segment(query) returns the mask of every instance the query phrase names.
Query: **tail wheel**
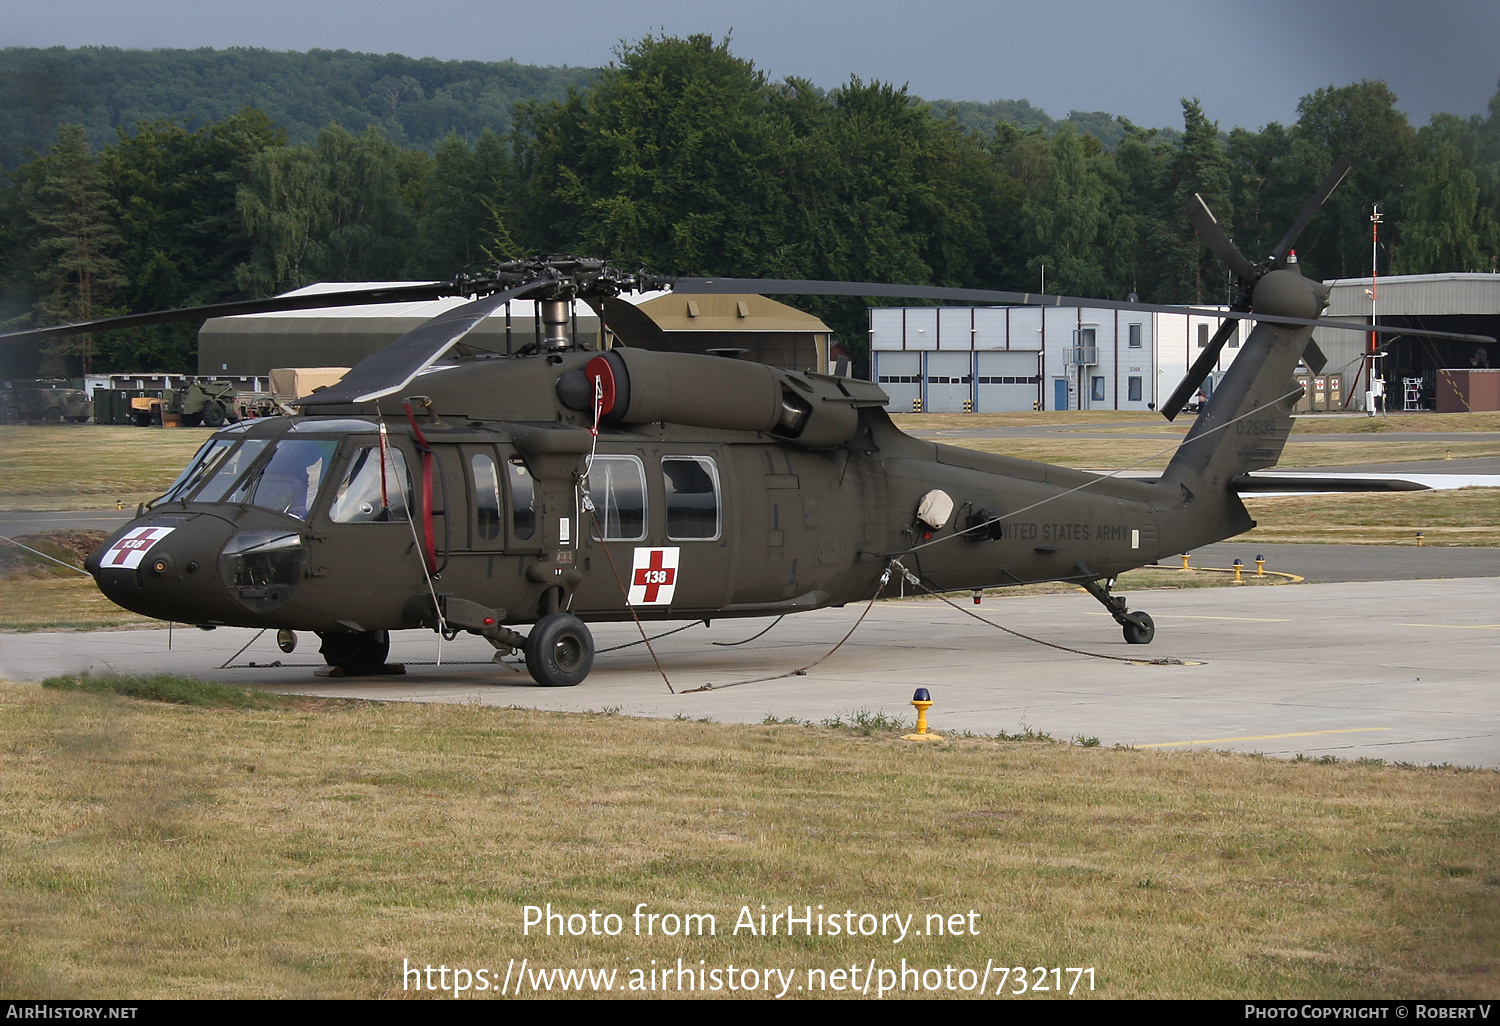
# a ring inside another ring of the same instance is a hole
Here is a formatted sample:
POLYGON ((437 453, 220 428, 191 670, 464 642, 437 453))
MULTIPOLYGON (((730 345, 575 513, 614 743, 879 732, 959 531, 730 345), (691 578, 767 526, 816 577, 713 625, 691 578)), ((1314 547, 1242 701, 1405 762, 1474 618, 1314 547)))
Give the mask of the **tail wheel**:
POLYGON ((594 645, 591 633, 581 619, 566 613, 554 613, 539 620, 525 641, 525 659, 528 671, 537 684, 552 687, 576 686, 587 676, 592 667, 594 645))
POLYGON ((374 674, 384 667, 389 650, 389 633, 385 631, 368 631, 357 633, 318 633, 321 641, 320 651, 328 665, 338 667, 347 675, 353 676, 374 674))
POLYGON ((1154 638, 1155 629, 1153 619, 1147 614, 1142 612, 1126 613, 1122 624, 1124 639, 1130 644, 1149 644, 1154 638))

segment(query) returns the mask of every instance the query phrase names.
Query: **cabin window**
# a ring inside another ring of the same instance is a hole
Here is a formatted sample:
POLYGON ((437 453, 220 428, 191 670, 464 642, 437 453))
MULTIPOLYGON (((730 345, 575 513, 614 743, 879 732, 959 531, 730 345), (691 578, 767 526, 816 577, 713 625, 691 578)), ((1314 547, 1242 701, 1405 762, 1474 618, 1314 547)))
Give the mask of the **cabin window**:
POLYGON ((636 541, 645 539, 647 519, 645 481, 643 462, 634 456, 597 456, 592 461, 587 480, 594 507, 594 536, 598 538, 601 525, 604 541, 636 541))
POLYGON ((667 514, 667 535, 670 540, 716 540, 721 533, 719 487, 715 462, 707 457, 687 456, 683 457, 663 457, 662 462, 667 514))
POLYGON ((378 445, 360 448, 351 460, 347 472, 336 493, 329 511, 330 520, 336 523, 358 523, 404 521, 409 519, 411 484, 404 456, 400 449, 388 445, 383 475, 378 445))
POLYGON ((535 531, 536 523, 535 500, 535 487, 533 478, 522 460, 513 456, 506 465, 511 493, 512 529, 515 540, 524 541, 531 539, 535 531))
POLYGON ((473 475, 476 528, 479 540, 492 542, 499 537, 501 529, 501 515, 500 486, 493 457, 485 454, 476 454, 471 459, 471 467, 473 475))

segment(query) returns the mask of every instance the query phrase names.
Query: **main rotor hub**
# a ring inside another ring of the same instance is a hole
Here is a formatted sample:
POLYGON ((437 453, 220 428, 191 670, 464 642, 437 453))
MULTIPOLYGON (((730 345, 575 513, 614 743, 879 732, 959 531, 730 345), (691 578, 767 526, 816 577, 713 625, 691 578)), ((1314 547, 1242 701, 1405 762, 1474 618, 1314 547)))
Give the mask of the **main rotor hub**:
POLYGON ((1329 288, 1321 283, 1305 278, 1298 271, 1284 270, 1272 270, 1262 276, 1254 287, 1251 309, 1256 314, 1314 319, 1319 317, 1328 303, 1329 288))
POLYGON ((627 271, 613 266, 603 260, 556 254, 542 257, 504 261, 487 274, 460 277, 457 283, 465 296, 478 297, 527 285, 537 285, 526 297, 545 302, 551 300, 593 300, 615 296, 623 292, 643 291, 664 286, 668 279, 638 271, 627 271))

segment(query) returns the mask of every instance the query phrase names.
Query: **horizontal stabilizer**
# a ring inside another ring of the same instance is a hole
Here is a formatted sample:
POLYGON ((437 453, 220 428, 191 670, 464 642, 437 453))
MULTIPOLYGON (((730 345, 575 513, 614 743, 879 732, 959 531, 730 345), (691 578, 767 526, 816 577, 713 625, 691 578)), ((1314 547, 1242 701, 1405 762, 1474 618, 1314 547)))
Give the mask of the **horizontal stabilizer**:
POLYGON ((1304 474, 1290 474, 1270 475, 1257 473, 1253 475, 1241 475, 1230 480, 1230 487, 1239 494, 1299 492, 1358 492, 1430 490, 1429 486, 1415 481, 1393 478, 1368 478, 1337 475, 1327 476, 1304 474))

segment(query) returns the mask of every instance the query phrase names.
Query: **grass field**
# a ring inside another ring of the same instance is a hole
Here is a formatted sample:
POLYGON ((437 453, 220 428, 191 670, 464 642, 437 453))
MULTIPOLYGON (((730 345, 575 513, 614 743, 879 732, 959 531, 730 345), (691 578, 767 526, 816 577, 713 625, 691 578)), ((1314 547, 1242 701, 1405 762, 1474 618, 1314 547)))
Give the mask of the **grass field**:
POLYGON ((211 433, 200 429, 158 429, 85 424, 54 426, 0 426, 0 510, 41 510, 115 508, 118 502, 128 508, 162 493, 211 433))
POLYGON ((1500 773, 1319 761, 1286 762, 1208 752, 1169 754, 975 737, 921 747, 897 740, 893 724, 852 710, 835 725, 734 725, 466 707, 244 697, 227 689, 148 680, 135 686, 194 706, 0 683, 0 992, 12 998, 404 997, 402 963, 487 970, 497 987, 507 967, 615 970, 620 989, 650 965, 788 972, 794 997, 812 970, 882 969, 955 967, 958 997, 992 959, 996 966, 1093 968, 1094 996, 1246 998, 1496 997, 1500 967, 1500 773), (743 906, 758 918, 761 908, 907 915, 959 915, 961 936, 769 937, 732 932, 743 906), (525 905, 622 916, 621 936, 524 936, 525 905), (715 915, 714 937, 635 936, 631 914, 641 902, 649 913, 715 915))

